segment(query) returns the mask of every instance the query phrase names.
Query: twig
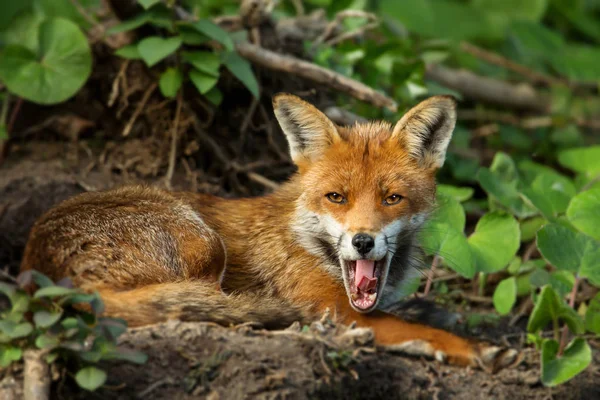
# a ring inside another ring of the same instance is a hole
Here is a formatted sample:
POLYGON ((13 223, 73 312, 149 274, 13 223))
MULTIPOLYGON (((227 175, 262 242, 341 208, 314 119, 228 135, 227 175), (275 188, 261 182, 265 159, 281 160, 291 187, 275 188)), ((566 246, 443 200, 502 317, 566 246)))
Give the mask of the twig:
MULTIPOLYGON (((378 26, 378 20, 376 15, 371 13, 360 10, 344 10, 336 14, 335 19, 329 23, 324 31, 313 43, 312 47, 313 49, 331 37, 336 28, 338 28, 345 19, 350 18, 366 18, 369 22, 373 23, 374 21, 378 26)), ((364 31, 367 29, 363 29, 363 33, 364 31)), ((336 41, 336 43, 340 41, 336 41)), ((330 45, 333 43, 329 43, 330 45)))
POLYGON ((341 34, 327 41, 326 44, 333 46, 344 41, 355 38, 356 37, 363 36, 367 31, 375 29, 379 26, 379 22, 375 21, 364 25, 354 30, 347 32, 341 34))
POLYGON ((13 131, 14 125, 19 112, 21 107, 23 103, 23 99, 20 97, 18 97, 13 109, 12 113, 7 126, 7 130, 10 134, 13 131))
POLYGON ((301 16, 305 15, 305 10, 303 5, 302 0, 291 0, 296 12, 296 15, 301 16))
POLYGON ((351 112, 338 107, 329 107, 323 111, 329 119, 339 125, 352 125, 358 122, 361 123, 367 122, 367 119, 355 114, 351 112))
POLYGON ((100 30, 103 34, 105 30, 104 27, 88 14, 84 7, 80 4, 78 0, 70 0, 71 4, 75 7, 80 15, 89 23, 95 28, 100 30))
POLYGON ((158 85, 157 82, 153 82, 148 88, 145 92, 142 98, 138 104, 136 109, 127 124, 124 128, 122 132, 122 136, 128 136, 132 129, 135 122, 139 116, 150 97, 158 85))
POLYGON ((358 99, 372 104, 378 107, 384 107, 394 112, 397 111, 397 105, 395 101, 385 95, 378 92, 362 83, 320 66, 291 56, 281 55, 246 42, 236 43, 236 49, 241 56, 258 65, 272 70, 284 72, 296 75, 322 85, 327 85, 335 89, 348 94, 358 99))
MULTIPOLYGON (((567 339, 569 330, 568 325, 565 324, 562 331, 558 353, 558 356, 562 356, 562 355, 567 343, 567 339)), ((576 296, 580 280, 580 276, 576 275, 574 284, 570 294, 569 303, 570 308, 574 308, 576 296)))
POLYGON ((279 187, 279 184, 257 173, 253 172, 247 172, 246 175, 247 175, 249 179, 262 185, 270 189, 275 190, 279 187))
POLYGON ((542 83, 548 85, 568 85, 569 82, 544 74, 540 73, 513 61, 493 52, 486 50, 467 42, 462 42, 460 45, 461 50, 489 63, 499 66, 517 73, 526 78, 533 83, 542 83))
POLYGON ((23 399, 26 400, 45 400, 49 399, 50 383, 50 376, 49 365, 43 358, 49 352, 45 350, 29 349, 24 352, 23 356, 24 360, 23 399))
POLYGON ((176 160, 177 149, 179 122, 183 100, 182 102, 182 93, 180 89, 177 96, 177 102, 176 109, 171 135, 171 144, 169 157, 168 168, 165 177, 165 184, 168 189, 171 189, 171 183, 175 168, 176 160))
POLYGON ((430 290, 432 285, 432 281, 436 270, 439 263, 439 256, 435 255, 429 272, 426 284, 424 289, 423 296, 427 296, 430 290))
POLYGON ((438 65, 433 64, 426 67, 426 78, 433 80, 451 89, 458 91, 468 98, 505 107, 511 109, 524 110, 540 112, 548 112, 550 107, 550 102, 545 98, 539 95, 530 85, 523 83, 515 85, 496 79, 481 76, 467 70, 457 70, 438 65))
POLYGON ((581 192, 585 191, 589 189, 595 184, 600 181, 600 175, 597 175, 597 176, 593 178, 586 184, 581 188, 581 192))
MULTIPOLYGON (((510 113, 493 110, 459 110, 458 115, 458 119, 464 121, 474 121, 483 122, 492 121, 495 123, 499 123, 516 126, 525 129, 533 129, 557 126, 564 126, 565 124, 572 123, 580 127, 595 130, 600 130, 600 120, 596 119, 586 119, 577 117, 567 121, 556 121, 551 115, 546 115, 520 118, 510 113)), ((494 130, 497 130, 497 126, 494 123, 494 130)))
POLYGON ((118 73, 113 82, 111 91, 108 102, 107 104, 109 108, 113 106, 119 94, 119 89, 121 81, 125 75, 126 72, 129 65, 130 60, 124 60, 121 65, 118 73))

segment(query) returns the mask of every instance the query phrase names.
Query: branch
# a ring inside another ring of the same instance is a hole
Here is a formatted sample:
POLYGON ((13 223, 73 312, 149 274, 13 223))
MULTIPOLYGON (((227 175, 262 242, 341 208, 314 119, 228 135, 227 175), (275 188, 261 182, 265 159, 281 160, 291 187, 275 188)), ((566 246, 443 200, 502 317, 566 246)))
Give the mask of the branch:
POLYGON ((24 367, 23 398, 25 400, 45 400, 49 399, 50 381, 50 373, 48 363, 44 360, 44 356, 48 353, 47 350, 39 350, 29 349, 24 351, 24 367))
POLYGON ((436 81, 442 85, 459 92, 469 99, 485 102, 512 109, 541 112, 549 112, 550 102, 541 96, 528 84, 521 84, 515 85, 496 79, 481 76, 466 70, 457 70, 437 65, 429 65, 426 70, 426 78, 436 81))
POLYGON ((235 48, 241 56, 258 65, 273 70, 293 74, 316 83, 329 86, 332 88, 348 94, 358 99, 372 104, 378 107, 384 107, 394 112, 397 111, 397 105, 394 100, 357 81, 337 73, 333 71, 314 64, 291 56, 283 55, 270 51, 248 43, 238 43, 235 48))

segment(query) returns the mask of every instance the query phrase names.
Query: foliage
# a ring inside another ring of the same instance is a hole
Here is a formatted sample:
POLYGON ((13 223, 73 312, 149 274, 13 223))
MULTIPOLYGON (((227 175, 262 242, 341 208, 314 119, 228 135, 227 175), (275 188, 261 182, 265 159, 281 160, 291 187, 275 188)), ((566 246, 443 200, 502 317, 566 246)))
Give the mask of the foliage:
POLYGON ((45 359, 49 364, 60 361, 79 369, 74 378, 80 387, 92 391, 103 385, 106 379, 106 373, 98 366, 99 362, 109 360, 123 360, 140 364, 145 363, 147 357, 142 353, 118 347, 117 339, 127 328, 126 322, 119 319, 99 317, 105 306, 97 293, 89 294, 73 288, 69 280, 65 279, 55 283, 45 276, 35 271, 29 270, 21 273, 14 284, 0 282, 0 293, 9 300, 10 306, 0 311, 0 367, 5 368, 21 359, 25 349, 34 348, 45 350, 45 359), (35 286, 39 288, 30 296, 26 289, 35 286))
MULTIPOLYGON (((433 63, 469 71, 482 76, 530 85, 550 102, 545 124, 527 127, 521 114, 496 119, 505 110, 466 99, 461 105, 474 113, 475 121, 458 121, 440 181, 436 209, 420 233, 426 254, 439 260, 440 268, 447 268, 467 279, 478 277, 480 294, 491 293, 498 314, 508 315, 519 301, 528 297, 536 304, 527 324, 531 340, 540 350, 543 384, 553 386, 568 380, 587 367, 592 357, 583 333, 600 334, 600 295, 582 303, 576 312, 568 302, 583 283, 600 287, 600 146, 582 122, 600 114, 599 85, 600 2, 556 0, 304 0, 307 13, 322 8, 331 20, 347 9, 376 13, 382 24, 361 36, 335 44, 325 41, 304 43, 305 54, 315 63, 366 84, 394 98, 401 106, 395 114, 339 94, 339 104, 364 117, 396 120, 423 96, 444 93, 461 98, 461 94, 424 78, 433 63), (529 76, 464 51, 464 44, 474 44, 526 69, 529 76), (574 338, 567 346, 559 340, 561 322, 567 326, 574 338), (492 134, 475 134, 482 122, 491 119, 495 128, 492 134), (487 287, 490 274, 500 278, 496 287, 487 287), (532 80, 531 74, 547 78, 542 82, 532 80), (545 333, 550 326, 552 339, 545 333)), ((187 83, 216 106, 224 99, 218 84, 225 73, 234 76, 257 100, 261 95, 259 83, 249 63, 235 51, 235 42, 245 35, 230 34, 211 21, 214 17, 238 13, 238 0, 138 0, 141 12, 107 31, 109 35, 146 28, 136 42, 116 50, 115 56, 141 61, 158 73, 159 90, 166 98, 175 98, 187 83), (184 21, 175 11, 176 2, 189 16, 184 21)), ((0 4, 0 80, 12 94, 43 104, 61 102, 75 94, 90 74, 92 55, 82 32, 91 26, 69 0, 27 0, 0 4)), ((26 343, 43 328, 21 319, 7 325, 16 342, 26 343)), ((82 387, 92 388, 106 377, 101 373, 86 368, 75 376, 82 387)), ((343 34, 367 27, 368 17, 345 17, 339 27, 343 34)), ((292 1, 280 1, 272 13, 275 22, 297 14, 292 1)), ((60 324, 66 311, 58 316, 48 304, 33 322, 60 324)), ((4 364, 20 358, 20 347, 4 343, 2 358, 4 364)), ((0 123, 0 140, 6 136, 6 113, 8 101, 4 97, 0 123)), ((82 356, 96 350, 74 351, 76 358, 86 365, 97 356, 82 356)), ((15 301, 16 307, 26 307, 43 301, 35 297, 15 301)), ((345 367, 346 358, 329 354, 331 360, 345 367)), ((96 0, 79 1, 87 10, 95 6, 96 0)), ((94 335, 101 320, 86 325, 94 335)), ((64 293, 59 300, 80 295, 64 293)), ((448 288, 442 283, 436 286, 440 292, 448 288)))

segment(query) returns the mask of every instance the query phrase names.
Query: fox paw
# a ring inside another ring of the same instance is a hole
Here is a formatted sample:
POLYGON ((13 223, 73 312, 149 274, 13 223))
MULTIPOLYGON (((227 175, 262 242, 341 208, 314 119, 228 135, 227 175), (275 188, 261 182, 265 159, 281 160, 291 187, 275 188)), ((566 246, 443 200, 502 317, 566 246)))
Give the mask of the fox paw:
POLYGON ((475 361, 480 368, 492 374, 497 372, 502 369, 509 368, 516 366, 523 360, 523 354, 514 349, 483 343, 478 343, 476 346, 476 354, 475 361))
POLYGON ((516 350, 488 344, 484 343, 476 343, 451 351, 436 346, 428 341, 418 339, 407 341, 387 348, 393 351, 398 351, 409 355, 430 357, 438 361, 454 365, 478 367, 489 373, 495 373, 501 369, 508 368, 518 365, 522 359, 522 354, 516 350))

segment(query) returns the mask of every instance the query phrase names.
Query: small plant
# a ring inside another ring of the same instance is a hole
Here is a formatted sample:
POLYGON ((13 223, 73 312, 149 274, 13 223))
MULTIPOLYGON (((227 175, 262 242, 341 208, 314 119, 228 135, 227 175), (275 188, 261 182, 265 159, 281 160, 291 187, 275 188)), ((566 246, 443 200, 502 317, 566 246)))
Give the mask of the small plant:
POLYGON ((259 85, 249 63, 236 53, 232 36, 227 32, 207 18, 197 18, 190 13, 196 19, 192 21, 181 21, 176 18, 173 2, 147 1, 138 1, 144 7, 145 11, 109 30, 108 35, 129 31, 145 25, 152 26, 159 34, 143 38, 137 42, 118 49, 115 54, 123 58, 143 60, 148 67, 152 67, 162 62, 164 66, 159 79, 159 87, 162 94, 169 98, 175 97, 187 77, 199 92, 214 104, 219 105, 222 100, 222 94, 216 86, 219 79, 221 66, 226 68, 247 87, 254 97, 259 98, 259 85), (209 42, 218 43, 208 47, 209 42))
POLYGON ((99 361, 114 360, 123 360, 141 364, 146 362, 147 357, 143 353, 117 347, 117 339, 127 328, 126 322, 119 319, 99 317, 103 310, 103 303, 97 293, 88 294, 72 287, 68 278, 56 283, 38 272, 30 270, 20 274, 14 283, 0 282, 0 292, 9 299, 10 306, 0 312, 0 366, 4 368, 21 359, 25 350, 35 348, 43 350, 45 361, 50 364, 60 361, 77 369, 74 378, 80 387, 92 391, 103 385, 107 377, 106 373, 98 366, 99 361), (34 284, 39 287, 32 296, 24 289, 34 284))

